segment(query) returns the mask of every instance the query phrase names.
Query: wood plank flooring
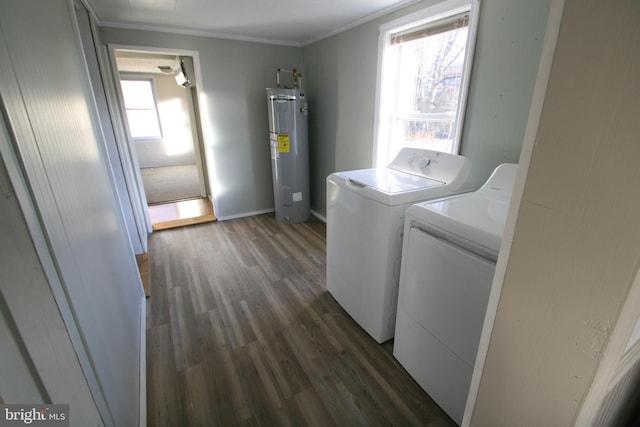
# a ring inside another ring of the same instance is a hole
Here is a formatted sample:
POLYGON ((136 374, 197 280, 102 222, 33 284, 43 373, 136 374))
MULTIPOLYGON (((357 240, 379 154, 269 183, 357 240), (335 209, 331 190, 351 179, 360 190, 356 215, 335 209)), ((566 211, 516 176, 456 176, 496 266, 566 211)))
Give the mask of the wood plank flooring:
POLYGON ((136 255, 136 260, 144 292, 146 297, 150 297, 150 274, 149 257, 147 252, 142 254, 136 255))
POLYGON ((273 213, 241 219, 197 225, 153 233, 150 240, 152 297, 147 300, 148 426, 450 426, 455 425, 431 400, 392 357, 392 344, 378 345, 352 320, 325 290, 325 225, 317 220, 301 224, 282 224, 275 221, 273 213))
POLYGON ((215 221, 216 219, 211 200, 207 198, 197 198, 195 199, 185 200, 148 206, 149 213, 153 230, 158 231, 190 225, 215 221))

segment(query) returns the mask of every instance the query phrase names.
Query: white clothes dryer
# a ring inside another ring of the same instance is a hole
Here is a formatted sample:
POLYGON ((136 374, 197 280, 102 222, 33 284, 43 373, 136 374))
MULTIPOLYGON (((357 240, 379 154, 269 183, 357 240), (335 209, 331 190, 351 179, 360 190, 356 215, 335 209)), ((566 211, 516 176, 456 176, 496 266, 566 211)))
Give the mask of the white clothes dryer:
POLYGON ((469 160, 461 156, 428 150, 404 147, 388 167, 334 173, 327 177, 327 289, 336 300, 360 326, 378 342, 382 343, 393 337, 395 325, 404 215, 406 208, 414 203, 458 193, 469 190, 471 166, 469 160))
POLYGON ((517 169, 515 164, 499 165, 486 183, 478 191, 413 205, 406 210, 403 251, 394 346, 393 354, 408 372, 443 410, 459 425, 462 421, 496 263, 517 169))

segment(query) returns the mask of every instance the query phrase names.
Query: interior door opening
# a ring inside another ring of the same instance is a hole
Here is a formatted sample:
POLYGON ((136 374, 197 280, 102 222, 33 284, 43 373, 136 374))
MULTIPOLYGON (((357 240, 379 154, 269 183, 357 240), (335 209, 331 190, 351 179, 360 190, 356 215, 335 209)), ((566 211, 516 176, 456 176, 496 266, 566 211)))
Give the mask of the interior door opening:
POLYGON ((114 53, 123 102, 124 114, 128 129, 129 144, 135 156, 145 193, 146 201, 154 230, 193 223, 215 220, 206 177, 207 173, 202 147, 202 131, 200 127, 197 89, 192 57, 166 52, 115 49, 114 53))

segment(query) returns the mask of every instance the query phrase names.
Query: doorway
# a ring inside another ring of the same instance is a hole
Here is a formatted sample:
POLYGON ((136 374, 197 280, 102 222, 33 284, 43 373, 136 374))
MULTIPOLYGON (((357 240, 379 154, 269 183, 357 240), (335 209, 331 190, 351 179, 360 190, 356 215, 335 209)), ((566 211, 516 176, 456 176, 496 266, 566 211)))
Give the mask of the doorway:
POLYGON ((192 57, 169 52, 132 50, 123 48, 113 50, 123 102, 123 111, 128 133, 131 150, 135 154, 136 166, 139 170, 151 221, 154 230, 193 223, 215 220, 206 180, 206 163, 202 154, 202 133, 199 123, 199 113, 195 74, 192 57))

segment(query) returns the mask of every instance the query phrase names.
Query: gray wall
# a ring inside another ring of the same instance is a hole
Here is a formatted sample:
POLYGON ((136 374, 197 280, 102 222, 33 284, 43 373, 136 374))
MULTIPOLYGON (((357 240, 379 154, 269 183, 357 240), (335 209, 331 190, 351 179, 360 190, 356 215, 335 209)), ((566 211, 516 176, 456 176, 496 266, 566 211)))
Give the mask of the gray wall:
POLYGON ((302 52, 301 48, 203 37, 105 27, 101 29, 103 43, 111 44, 198 51, 201 67, 201 107, 205 137, 205 147, 211 190, 216 203, 216 214, 220 220, 273 209, 274 204, 273 197, 268 131, 267 106, 265 88, 274 86, 277 68, 302 68, 302 52))
POLYGON ((481 10, 471 83, 467 105, 467 113, 462 136, 461 153, 473 162, 475 183, 478 187, 485 181, 496 166, 505 162, 518 162, 535 82, 551 0, 482 0, 481 10))
POLYGON ((379 21, 364 25, 304 47, 304 57, 308 98, 310 107, 309 118, 310 179, 311 195, 311 209, 321 215, 326 216, 326 190, 325 177, 335 171, 358 169, 371 167, 373 148, 373 129, 376 77, 378 33, 379 21))
MULTIPOLYGON (((202 72, 203 93, 207 99, 203 108, 212 138, 207 142, 214 158, 208 158, 212 189, 217 203, 217 214, 221 219, 273 209, 273 195, 267 133, 267 118, 264 88, 273 85, 277 67, 297 67, 302 69, 310 107, 309 122, 311 209, 321 215, 326 215, 325 177, 335 171, 371 167, 372 161, 379 25, 436 3, 432 0, 427 0, 336 35, 300 48, 173 34, 110 28, 101 29, 104 43, 192 50, 199 52, 202 72)), ((480 186, 499 163, 518 161, 534 84, 550 1, 502 0, 483 0, 466 118, 462 136, 461 153, 473 161, 475 186, 480 186)))
MULTIPOLYGON (((462 138, 461 153, 473 161, 475 186, 480 186, 499 163, 518 161, 536 75, 550 1, 504 0, 483 0, 466 117, 462 138)), ((326 216, 325 177, 335 171, 372 167, 372 161, 378 45, 378 29, 381 24, 436 3, 432 0, 421 2, 350 30, 309 45, 303 48, 307 88, 310 106, 310 143, 312 210, 326 216)))

